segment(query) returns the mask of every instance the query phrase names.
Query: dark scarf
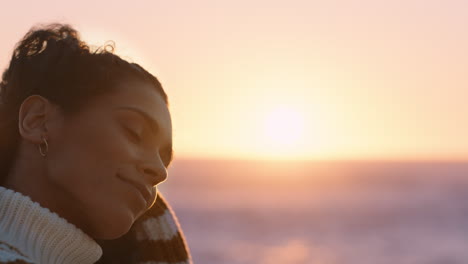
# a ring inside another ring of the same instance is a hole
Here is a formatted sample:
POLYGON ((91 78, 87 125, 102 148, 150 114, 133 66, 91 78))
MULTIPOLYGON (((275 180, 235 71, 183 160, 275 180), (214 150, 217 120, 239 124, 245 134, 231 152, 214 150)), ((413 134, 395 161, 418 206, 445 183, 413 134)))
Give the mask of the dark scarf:
POLYGON ((103 255, 97 263, 111 263, 140 264, 147 263, 155 264, 159 263, 164 264, 193 264, 188 247, 177 219, 174 213, 164 198, 158 192, 158 196, 154 206, 136 221, 127 234, 115 240, 101 240, 97 241, 103 249, 103 255))

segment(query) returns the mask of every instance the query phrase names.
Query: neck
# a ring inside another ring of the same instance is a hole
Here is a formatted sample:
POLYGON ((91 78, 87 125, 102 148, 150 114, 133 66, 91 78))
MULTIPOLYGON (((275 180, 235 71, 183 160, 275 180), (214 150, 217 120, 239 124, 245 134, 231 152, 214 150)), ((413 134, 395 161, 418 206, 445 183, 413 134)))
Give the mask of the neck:
POLYGON ((48 199, 51 194, 43 191, 47 184, 45 180, 47 172, 45 168, 44 163, 39 160, 42 157, 28 155, 29 151, 21 151, 24 149, 19 146, 16 158, 3 184, 2 185, 7 188, 21 193, 27 196, 31 197, 31 199, 38 202, 43 205, 46 205, 48 199))
POLYGON ((85 221, 81 219, 85 216, 79 214, 79 210, 69 210, 69 204, 67 199, 68 195, 62 191, 62 188, 55 186, 49 179, 48 174, 49 174, 42 157, 36 155, 32 157, 24 152, 19 151, 15 161, 7 177, 2 185, 6 188, 13 190, 31 198, 34 201, 46 208, 62 217, 72 224, 85 231, 86 229, 85 221))

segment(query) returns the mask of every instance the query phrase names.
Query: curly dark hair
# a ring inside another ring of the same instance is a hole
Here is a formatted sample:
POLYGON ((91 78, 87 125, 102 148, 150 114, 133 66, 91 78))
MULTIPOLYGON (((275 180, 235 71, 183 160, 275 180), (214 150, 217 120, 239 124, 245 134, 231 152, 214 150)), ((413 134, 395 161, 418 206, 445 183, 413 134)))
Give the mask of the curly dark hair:
POLYGON ((121 82, 129 80, 143 81, 152 84, 168 105, 168 98, 157 78, 135 63, 131 63, 114 54, 114 45, 109 43, 93 50, 86 43, 81 40, 78 32, 68 24, 49 24, 49 25, 33 27, 15 47, 9 66, 3 73, 0 85, 0 186, 6 177, 14 161, 20 137, 18 127, 19 109, 23 101, 30 95, 41 95, 60 107, 67 114, 75 113, 91 99, 97 96, 111 93, 121 82))

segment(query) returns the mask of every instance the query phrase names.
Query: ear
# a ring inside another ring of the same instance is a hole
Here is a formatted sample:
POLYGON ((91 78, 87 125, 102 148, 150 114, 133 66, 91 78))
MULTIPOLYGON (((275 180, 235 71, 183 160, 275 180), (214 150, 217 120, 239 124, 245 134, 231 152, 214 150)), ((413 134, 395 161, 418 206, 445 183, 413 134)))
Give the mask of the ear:
POLYGON ((54 107, 47 99, 39 95, 31 95, 24 100, 20 107, 19 112, 19 132, 22 138, 34 144, 38 144, 42 142, 43 137, 47 138, 48 129, 47 128, 47 120, 51 117, 54 107))

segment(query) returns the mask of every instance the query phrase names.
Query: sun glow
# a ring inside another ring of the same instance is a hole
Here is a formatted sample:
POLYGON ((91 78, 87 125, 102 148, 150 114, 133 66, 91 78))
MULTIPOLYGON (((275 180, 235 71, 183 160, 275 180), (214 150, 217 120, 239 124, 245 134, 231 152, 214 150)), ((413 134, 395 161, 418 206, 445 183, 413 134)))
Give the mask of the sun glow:
POLYGON ((265 135, 268 141, 272 144, 281 146, 292 145, 298 142, 298 140, 302 137, 304 124, 303 118, 299 112, 291 108, 282 106, 273 110, 269 114, 265 119, 264 127, 265 131, 265 135))
POLYGON ((300 147, 299 145, 304 133, 304 116, 297 110, 288 106, 277 106, 265 115, 263 126, 264 132, 263 144, 270 150, 275 152, 274 156, 294 152, 300 147))

